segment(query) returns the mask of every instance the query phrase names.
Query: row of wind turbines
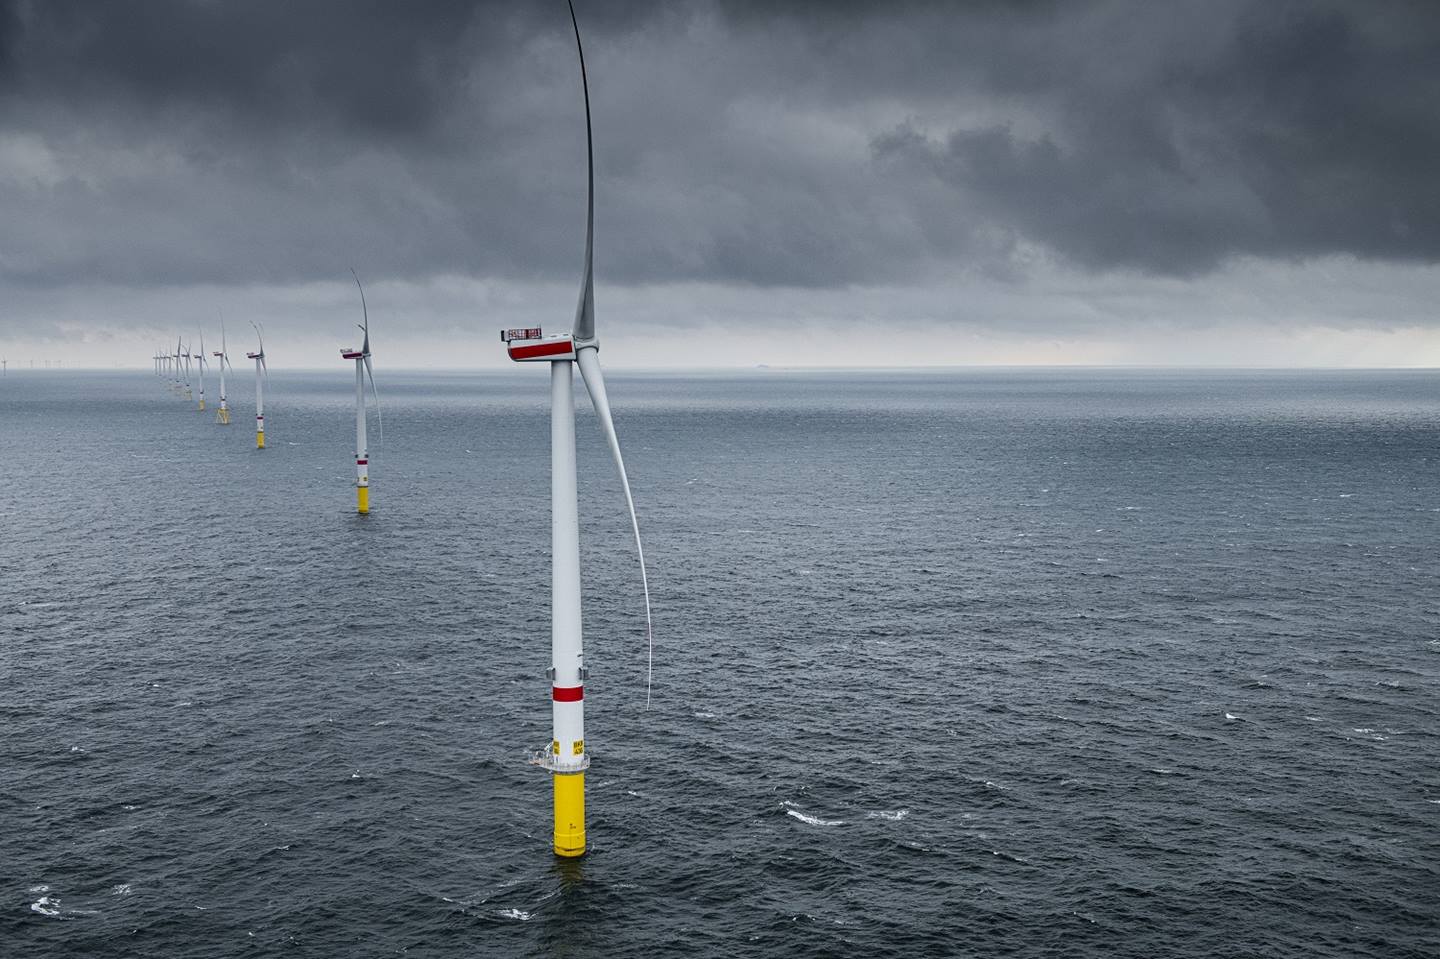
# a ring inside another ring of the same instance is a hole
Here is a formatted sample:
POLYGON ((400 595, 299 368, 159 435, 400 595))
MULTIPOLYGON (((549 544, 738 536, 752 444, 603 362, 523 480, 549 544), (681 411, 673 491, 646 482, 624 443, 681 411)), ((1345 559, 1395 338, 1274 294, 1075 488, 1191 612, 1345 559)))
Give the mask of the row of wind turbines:
MULTIPOLYGON (((201 332, 199 353, 191 353, 194 344, 184 344, 183 337, 178 338, 174 353, 157 352, 153 357, 155 375, 167 381, 171 391, 189 401, 196 399, 190 385, 191 361, 195 361, 194 369, 198 380, 198 412, 204 412, 206 408, 204 373, 208 362, 204 344, 204 336, 201 332)), ((263 334, 258 325, 254 325, 260 344, 260 350, 246 355, 256 363, 256 400, 257 448, 264 449, 263 381, 266 373, 263 334)), ((229 360, 223 318, 221 322, 222 342, 221 349, 208 354, 216 359, 220 380, 217 424, 230 425, 230 416, 225 381, 226 367, 234 369, 229 360)))
MULTIPOLYGON (((647 650, 646 706, 648 710, 653 664, 653 637, 647 573, 634 501, 614 424, 598 354, 593 285, 594 195, 594 150, 587 74, 574 3, 567 0, 577 46, 585 108, 587 156, 587 211, 585 252, 580 294, 572 330, 546 336, 540 328, 503 330, 508 356, 518 362, 550 363, 551 441, 552 582, 551 665, 545 672, 551 686, 552 734, 550 743, 530 759, 553 775, 553 850, 560 857, 580 857, 586 850, 585 805, 585 771, 591 766, 584 725, 584 686, 589 674, 584 662, 580 583, 578 472, 575 437, 574 370, 577 365, 619 475, 639 560, 644 601, 647 650)), ((383 438, 368 335, 368 312, 362 284, 352 270, 361 298, 364 340, 360 350, 343 349, 341 356, 356 363, 356 470, 357 512, 369 513, 369 489, 365 381, 368 375, 383 438)), ((172 389, 191 401, 190 360, 198 360, 199 410, 205 410, 204 371, 206 362, 202 335, 199 355, 179 341, 174 353, 156 353, 156 374, 169 380, 172 389)), ((262 328, 254 324, 260 350, 246 355, 256 363, 257 449, 264 449, 263 385, 267 371, 262 328)), ((214 354, 220 374, 220 405, 217 423, 229 424, 224 375, 228 362, 222 321, 222 348, 214 354)))
MULTIPOLYGON (((364 323, 358 325, 364 334, 363 346, 358 351, 348 347, 341 350, 342 357, 356 361, 356 425, 357 513, 369 513, 369 492, 367 430, 367 413, 364 380, 368 373, 375 400, 377 420, 380 416, 378 393, 375 389, 368 331, 368 308, 358 276, 352 268, 352 274, 360 291, 364 323)), ((168 382, 171 390, 188 402, 197 400, 190 386, 193 359, 198 383, 197 412, 204 412, 206 408, 204 373, 208 362, 201 332, 199 353, 190 353, 191 346, 178 338, 175 353, 158 353, 154 355, 155 374, 168 382)), ((255 363, 256 449, 265 450, 264 386, 268 373, 262 327, 253 323, 260 349, 245 355, 255 363)), ((226 368, 234 369, 229 360, 225 328, 221 319, 222 344, 220 350, 208 354, 215 358, 220 380, 219 404, 216 421, 217 425, 229 425, 231 420, 225 381, 226 368)), ((380 420, 382 440, 384 420, 380 420)))

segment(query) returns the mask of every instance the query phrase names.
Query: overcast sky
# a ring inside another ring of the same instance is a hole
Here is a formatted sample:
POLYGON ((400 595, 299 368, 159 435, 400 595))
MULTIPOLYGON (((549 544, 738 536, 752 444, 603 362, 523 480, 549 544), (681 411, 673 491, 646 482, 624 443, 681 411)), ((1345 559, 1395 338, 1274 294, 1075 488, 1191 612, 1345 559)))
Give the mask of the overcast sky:
MULTIPOLYGON (((1440 4, 1263 0, 915 3, 575 0, 589 69, 596 132, 596 323, 608 366, 1182 363, 1261 365, 1440 365, 1440 4)), ((503 3, 216 0, 0 0, 0 353, 14 361, 64 357, 69 365, 140 365, 178 334, 218 336, 220 313, 242 347, 259 320, 276 366, 339 366, 360 311, 349 267, 366 279, 378 366, 494 366, 506 363, 496 330, 517 324, 569 329, 584 251, 584 120, 573 34, 563 0, 503 3)))

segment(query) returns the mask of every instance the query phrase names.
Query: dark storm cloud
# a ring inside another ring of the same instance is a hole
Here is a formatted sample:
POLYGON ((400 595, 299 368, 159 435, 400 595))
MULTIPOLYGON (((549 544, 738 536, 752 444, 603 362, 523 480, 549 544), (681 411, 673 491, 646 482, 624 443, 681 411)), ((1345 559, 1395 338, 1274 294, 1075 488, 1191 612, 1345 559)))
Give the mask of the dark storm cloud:
MULTIPOLYGON (((1290 259, 1335 253, 1406 262, 1440 258, 1440 199, 1429 169, 1440 145, 1440 9, 1428 4, 1308 3, 697 3, 578 3, 591 71, 597 134, 597 269, 608 282, 684 281, 821 286, 900 281, 966 268, 1021 270, 1027 244, 1083 267, 1194 276, 1238 254, 1290 259)), ((340 277, 352 262, 372 276, 417 279, 447 273, 516 279, 562 279, 576 274, 583 209, 583 133, 568 16, 563 3, 29 2, 0 4, 0 277, 25 285, 299 282, 340 277)))
MULTIPOLYGON (((973 199, 985 216, 1090 268, 1124 266, 1180 275, 1212 269, 1228 256, 1302 257, 1337 253, 1384 259, 1434 261, 1440 254, 1440 196, 1432 167, 1440 145, 1440 6, 1261 3, 1188 12, 1169 5, 1134 5, 1086 26, 1076 51, 1043 43, 1016 58, 1049 74, 1030 91, 1048 104, 1049 129, 1027 135, 1001 123, 962 127, 933 138, 905 126, 877 140, 879 152, 922 158, 937 177, 973 199)), ((1024 86, 1013 77, 991 87, 999 92, 1024 86)))

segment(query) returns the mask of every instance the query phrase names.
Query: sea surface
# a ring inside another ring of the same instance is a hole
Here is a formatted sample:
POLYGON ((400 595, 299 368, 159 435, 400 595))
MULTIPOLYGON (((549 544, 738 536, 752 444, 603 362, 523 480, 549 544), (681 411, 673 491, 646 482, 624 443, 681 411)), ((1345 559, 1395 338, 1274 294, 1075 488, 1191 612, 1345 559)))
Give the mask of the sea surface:
POLYGON ((11 371, 0 382, 0 955, 20 957, 703 956, 1434 957, 1440 949, 1440 373, 1085 370, 610 374, 610 393, 644 531, 655 615, 654 704, 645 710, 645 637, 639 573, 618 483, 582 389, 577 391, 587 685, 589 855, 563 863, 550 853, 550 779, 525 759, 549 740, 547 373, 378 373, 385 438, 371 419, 372 515, 353 513, 353 378, 336 373, 272 372, 266 393, 268 450, 254 450, 252 376, 230 378, 233 426, 194 411, 151 374, 11 371))

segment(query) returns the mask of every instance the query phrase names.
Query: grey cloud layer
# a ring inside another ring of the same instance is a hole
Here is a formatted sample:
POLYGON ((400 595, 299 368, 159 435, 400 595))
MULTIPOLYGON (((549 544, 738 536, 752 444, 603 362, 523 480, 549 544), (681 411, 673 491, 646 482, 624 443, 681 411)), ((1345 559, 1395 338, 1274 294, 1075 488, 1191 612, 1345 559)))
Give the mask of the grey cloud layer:
MULTIPOLYGON (((1197 276, 1238 255, 1291 259, 1338 253, 1385 260, 1434 262, 1440 255, 1440 197, 1429 168, 1440 147, 1440 8, 1432 4, 1291 2, 942 4, 581 3, 597 122, 599 273, 608 282, 696 281, 789 286, 900 282, 968 269, 1023 274, 1034 250, 1086 269, 1197 276)), ((583 213, 583 130, 570 28, 563 3, 0 2, 0 281, 43 287, 96 281, 138 286, 332 279, 353 263, 371 276, 414 279, 444 274, 547 280, 576 275, 583 213)))

